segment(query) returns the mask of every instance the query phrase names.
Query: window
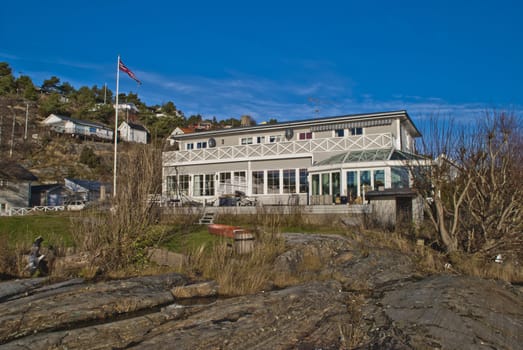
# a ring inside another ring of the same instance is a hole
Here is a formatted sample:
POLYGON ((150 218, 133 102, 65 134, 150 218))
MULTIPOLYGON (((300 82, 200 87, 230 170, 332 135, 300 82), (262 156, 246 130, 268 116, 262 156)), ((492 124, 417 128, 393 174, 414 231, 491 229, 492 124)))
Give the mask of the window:
POLYGON ((223 172, 219 174, 220 183, 231 183, 231 173, 229 172, 223 172))
POLYGON ((341 191, 340 187, 340 173, 338 172, 334 172, 336 173, 332 173, 332 194, 335 196, 339 196, 341 191))
POLYGON ((8 185, 8 180, 6 179, 0 179, 0 187, 7 187, 8 185))
POLYGON ((334 131, 334 136, 337 137, 343 137, 344 135, 344 129, 337 129, 335 130, 334 131))
POLYGON ((358 195, 358 189, 357 172, 355 171, 348 171, 347 174, 347 192, 350 201, 355 200, 358 195))
POLYGON ((296 193, 296 170, 294 169, 287 169, 283 170, 283 193, 296 193))
POLYGON ((205 177, 205 195, 209 196, 213 196, 215 193, 214 179, 214 175, 212 174, 206 174, 205 177))
POLYGON ((201 142, 198 142, 197 145, 197 149, 202 149, 207 148, 207 142, 205 141, 201 142))
MULTIPOLYGON (((167 176, 166 179, 166 191, 168 195, 174 195, 176 192, 176 187, 177 189, 176 182, 176 176, 167 176)), ((1 179, 0 181, 0 187, 1 185, 1 179)))
POLYGON ((300 180, 299 187, 299 193, 307 193, 308 191, 308 173, 307 169, 300 169, 299 172, 299 182, 300 180))
POLYGON ((321 194, 319 192, 320 185, 319 187, 319 174, 315 174, 313 175, 312 176, 312 195, 317 195, 321 194))
POLYGON ((365 185, 365 190, 366 192, 370 190, 371 180, 371 175, 369 170, 363 170, 365 171, 360 171, 360 186, 364 187, 365 185))
POLYGON ((327 195, 330 194, 330 174, 328 173, 323 173, 321 177, 322 177, 321 189, 323 195, 327 195))
POLYGON ((194 149, 194 145, 193 143, 189 143, 187 144, 186 145, 186 150, 192 150, 194 149))
POLYGON ((241 138, 240 140, 240 144, 242 145, 246 145, 253 144, 253 138, 251 137, 244 137, 246 138, 241 138))
POLYGON ((268 171, 267 172, 267 177, 268 193, 271 194, 279 194, 280 192, 279 188, 280 184, 279 174, 279 170, 270 170, 268 171))
POLYGON ((204 179, 204 175, 194 175, 193 178, 193 195, 196 196, 203 196, 204 194, 204 182, 203 184, 204 179))
POLYGON ((262 171, 253 171, 252 174, 252 193, 255 194, 263 194, 264 192, 264 172, 262 171))
POLYGON ((385 177, 384 170, 375 170, 374 173, 374 190, 379 190, 379 187, 384 187, 385 183, 385 177))
POLYGON ((177 191, 175 188, 175 192, 178 194, 184 194, 188 195, 189 193, 189 188, 190 176, 188 175, 179 175, 178 180, 178 186, 177 191))
POLYGON ((271 143, 280 142, 282 138, 281 135, 272 135, 270 136, 269 137, 269 142, 271 143))
POLYGON ((406 167, 391 167, 391 186, 393 189, 404 188, 408 188, 409 186, 409 175, 408 171, 406 167))
POLYGON ((363 128, 359 127, 357 128, 350 128, 350 134, 353 135, 362 135, 363 133, 363 128))
POLYGON ((237 171, 233 173, 233 183, 237 185, 236 186, 240 188, 240 190, 245 191, 247 187, 246 171, 237 171))
POLYGON ((259 144, 265 143, 265 136, 258 136, 256 139, 256 143, 259 144))
POLYGON ((299 140, 303 140, 312 139, 312 132, 301 132, 303 133, 299 133, 299 140))

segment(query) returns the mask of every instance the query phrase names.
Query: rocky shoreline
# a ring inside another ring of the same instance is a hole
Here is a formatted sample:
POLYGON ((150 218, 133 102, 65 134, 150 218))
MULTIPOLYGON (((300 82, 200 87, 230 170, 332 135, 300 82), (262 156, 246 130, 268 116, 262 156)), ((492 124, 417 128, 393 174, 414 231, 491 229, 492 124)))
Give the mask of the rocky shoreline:
POLYGON ((523 300, 521 291, 510 284, 455 274, 422 275, 408 256, 390 248, 378 248, 362 252, 347 238, 333 235, 285 234, 287 250, 276 260, 275 269, 283 274, 299 268, 300 261, 311 255, 321 258, 322 265, 311 272, 311 281, 277 290, 268 290, 250 295, 223 298, 219 296, 219 286, 212 282, 195 283, 176 273, 109 281, 87 282, 80 279, 51 283, 44 278, 0 282, 0 349, 168 349, 172 348, 191 349, 521 349, 523 342, 523 300))

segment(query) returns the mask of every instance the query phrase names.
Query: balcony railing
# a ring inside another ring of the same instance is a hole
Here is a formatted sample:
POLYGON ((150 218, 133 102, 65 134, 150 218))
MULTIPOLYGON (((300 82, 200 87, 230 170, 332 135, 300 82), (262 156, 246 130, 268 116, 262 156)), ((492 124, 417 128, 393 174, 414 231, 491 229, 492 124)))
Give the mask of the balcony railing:
POLYGON ((309 155, 319 152, 329 152, 389 148, 394 147, 394 137, 389 133, 381 133, 383 134, 360 135, 341 138, 328 138, 260 144, 228 146, 193 150, 186 150, 163 152, 163 162, 164 166, 171 166, 214 162, 239 161, 244 160, 291 157, 298 155, 309 155))

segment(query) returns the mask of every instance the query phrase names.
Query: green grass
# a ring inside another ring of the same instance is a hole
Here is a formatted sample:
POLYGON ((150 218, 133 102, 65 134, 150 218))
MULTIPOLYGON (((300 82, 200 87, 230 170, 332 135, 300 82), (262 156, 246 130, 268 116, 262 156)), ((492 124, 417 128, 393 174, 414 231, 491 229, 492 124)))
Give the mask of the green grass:
POLYGON ((207 229, 207 225, 195 225, 188 230, 184 227, 184 232, 176 230, 176 227, 173 231, 163 243, 162 246, 172 251, 182 253, 186 253, 195 249, 203 245, 210 247, 215 243, 223 240, 223 238, 210 234, 207 229))
POLYGON ((52 214, 46 215, 34 215, 7 217, 0 217, 0 236, 3 240, 7 239, 9 246, 22 245, 30 245, 38 235, 44 238, 43 245, 66 246, 71 246, 73 243, 71 233, 73 227, 70 216, 52 214))

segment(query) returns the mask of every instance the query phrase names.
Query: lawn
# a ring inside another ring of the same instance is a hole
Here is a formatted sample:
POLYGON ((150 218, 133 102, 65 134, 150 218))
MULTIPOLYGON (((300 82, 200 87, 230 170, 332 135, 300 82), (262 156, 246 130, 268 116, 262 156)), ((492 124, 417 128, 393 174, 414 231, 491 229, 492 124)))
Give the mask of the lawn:
POLYGON ((66 246, 71 246, 73 243, 71 232, 73 227, 70 215, 54 214, 5 217, 0 217, 0 236, 2 240, 6 240, 10 246, 21 245, 30 245, 38 235, 44 238, 43 245, 66 246))

